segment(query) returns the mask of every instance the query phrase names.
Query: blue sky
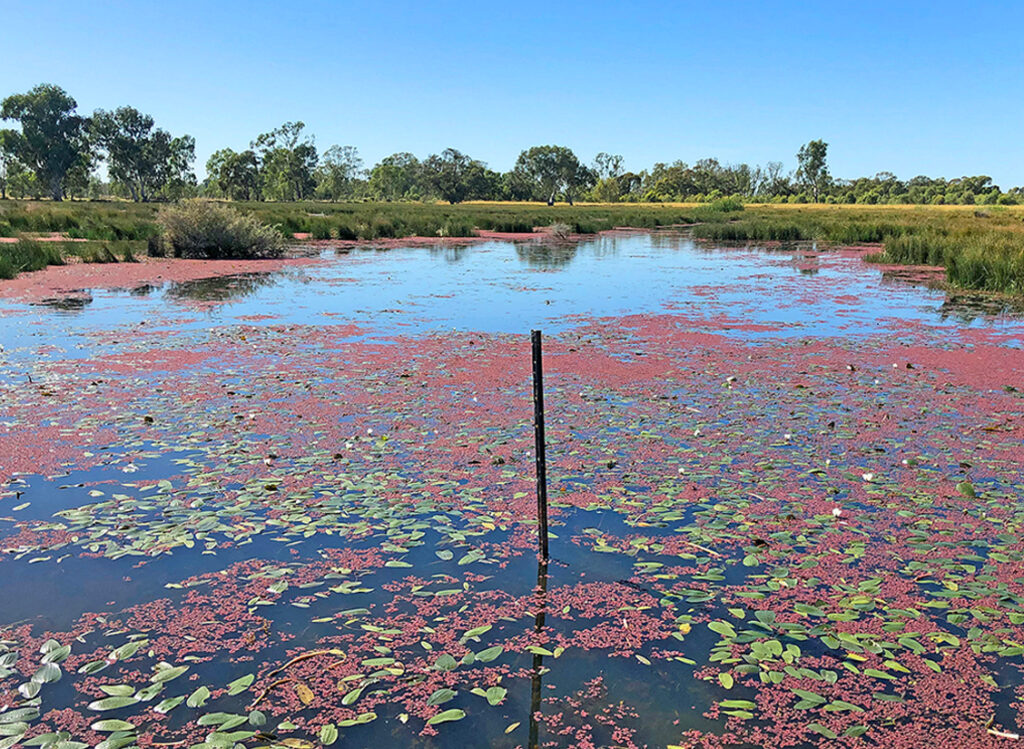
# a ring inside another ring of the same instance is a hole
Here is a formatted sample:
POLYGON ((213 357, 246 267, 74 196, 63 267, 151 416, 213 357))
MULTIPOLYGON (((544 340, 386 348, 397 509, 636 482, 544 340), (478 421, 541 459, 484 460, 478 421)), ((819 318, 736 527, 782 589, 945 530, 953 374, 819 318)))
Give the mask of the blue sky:
POLYGON ((411 151, 422 157, 451 145, 503 171, 524 147, 547 143, 567 144, 588 162, 599 150, 623 154, 628 169, 645 169, 654 162, 715 156, 727 163, 781 161, 792 169, 799 145, 815 137, 827 140, 833 174, 849 178, 888 169, 901 177, 989 174, 1003 187, 1024 184, 1024 42, 1024 3, 878 2, 513 2, 220 2, 0 1, 0 20, 6 29, 0 42, 0 95, 26 90, 39 82, 57 83, 74 95, 83 111, 132 104, 174 134, 191 133, 197 140, 198 167, 219 147, 244 148, 254 136, 287 120, 304 120, 322 150, 334 143, 356 145, 368 165, 395 151, 411 151))

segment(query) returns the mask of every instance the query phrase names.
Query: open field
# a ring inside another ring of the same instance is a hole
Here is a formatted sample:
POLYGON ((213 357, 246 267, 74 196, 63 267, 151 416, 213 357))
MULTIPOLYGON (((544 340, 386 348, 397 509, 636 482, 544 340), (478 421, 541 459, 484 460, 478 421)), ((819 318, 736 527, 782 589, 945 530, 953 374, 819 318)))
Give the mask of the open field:
MULTIPOLYGON (((616 227, 650 228, 696 223, 695 236, 713 240, 755 243, 814 240, 844 245, 882 243, 884 252, 878 260, 909 265, 938 265, 946 268, 950 284, 959 288, 1024 294, 1024 207, 788 205, 748 205, 738 211, 730 200, 708 204, 635 205, 595 204, 546 206, 520 203, 467 203, 454 206, 416 203, 234 203, 289 236, 300 233, 313 239, 350 241, 410 237, 469 237, 481 230, 520 234, 558 222, 574 233, 588 234, 616 227)), ((64 247, 97 261, 140 252, 146 239, 158 235, 157 205, 125 203, 52 203, 11 201, 0 204, 0 236, 58 232, 100 244, 88 247, 64 247)), ((35 248, 33 258, 12 259, 10 248, 0 243, 0 274, 11 276, 16 269, 41 267, 52 259, 52 253, 35 248)))

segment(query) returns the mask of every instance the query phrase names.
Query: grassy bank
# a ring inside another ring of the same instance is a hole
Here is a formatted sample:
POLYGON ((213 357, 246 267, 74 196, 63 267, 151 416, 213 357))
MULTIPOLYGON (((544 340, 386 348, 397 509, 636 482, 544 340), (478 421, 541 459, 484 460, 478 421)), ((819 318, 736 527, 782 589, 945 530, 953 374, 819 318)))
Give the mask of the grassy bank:
MULTIPOLYGON (((475 230, 510 232, 530 232, 534 227, 560 223, 567 224, 578 233, 592 233, 618 226, 646 228, 718 219, 740 208, 739 204, 727 200, 702 205, 560 205, 552 207, 526 203, 468 203, 456 205, 417 203, 232 203, 234 207, 278 228, 283 234, 308 233, 319 239, 360 239, 399 238, 409 236, 472 236, 475 230)), ((68 236, 97 240, 144 240, 159 233, 156 219, 159 206, 153 204, 74 202, 59 203, 24 201, 0 202, 0 236, 14 236, 20 233, 60 232, 68 236)))
MULTIPOLYGON (((951 285, 963 288, 1024 294, 1024 208, 940 206, 750 205, 743 208, 728 201, 709 204, 597 204, 548 206, 528 203, 468 203, 457 205, 414 203, 238 203, 234 206, 287 235, 306 232, 316 239, 367 240, 413 236, 472 236, 476 231, 529 232, 535 227, 564 224, 576 233, 589 234, 616 227, 650 228, 693 223, 695 236, 711 240, 752 242, 813 240, 843 244, 882 243, 883 250, 876 259, 892 263, 944 265, 951 285)), ((93 259, 106 258, 105 246, 114 257, 158 234, 157 205, 114 202, 67 202, 0 201, 0 236, 53 233, 92 240, 80 247, 71 244, 15 250, 0 244, 0 270, 32 269, 55 258, 54 252, 89 255, 93 259)))
POLYGON ((146 250, 146 242, 131 240, 105 241, 67 241, 63 242, 43 241, 24 238, 14 243, 0 243, 0 279, 8 279, 16 277, 19 273, 40 270, 50 265, 63 265, 70 261, 94 263, 136 262, 138 254, 144 254, 146 250))
POLYGON ((749 206, 740 219, 733 221, 703 224, 694 228, 694 236, 721 241, 788 241, 811 240, 841 244, 882 243, 882 251, 870 259, 898 264, 943 266, 946 270, 949 283, 959 288, 1024 295, 1024 211, 1017 208, 992 207, 850 206, 749 206))

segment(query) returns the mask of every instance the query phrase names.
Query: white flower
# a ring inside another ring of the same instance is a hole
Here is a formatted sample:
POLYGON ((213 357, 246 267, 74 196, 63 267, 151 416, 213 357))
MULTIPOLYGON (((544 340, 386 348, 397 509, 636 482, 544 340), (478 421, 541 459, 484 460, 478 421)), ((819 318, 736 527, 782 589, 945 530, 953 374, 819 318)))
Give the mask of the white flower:
POLYGON ((839 518, 842 514, 842 510, 838 507, 836 507, 832 509, 831 514, 835 517, 839 518))
POLYGON ((874 479, 874 474, 869 472, 862 474, 863 481, 870 482, 874 479))

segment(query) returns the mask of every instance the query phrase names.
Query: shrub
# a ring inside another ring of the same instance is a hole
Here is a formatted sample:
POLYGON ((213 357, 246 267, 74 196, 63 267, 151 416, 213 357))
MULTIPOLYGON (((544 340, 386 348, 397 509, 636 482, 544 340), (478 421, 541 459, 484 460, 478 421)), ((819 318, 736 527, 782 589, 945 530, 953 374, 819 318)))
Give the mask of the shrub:
POLYGON ((248 215, 243 214, 226 205, 204 200, 188 200, 176 206, 167 207, 161 210, 158 217, 167 245, 175 257, 200 258, 263 258, 279 256, 283 252, 284 242, 279 232, 248 215))
POLYGON ((310 229, 311 238, 315 240, 328 240, 332 238, 330 226, 327 221, 322 219, 312 222, 310 229))
POLYGON ((713 200, 706 208, 713 211, 726 212, 736 212, 744 210, 744 206, 738 198, 734 197, 724 197, 713 200))
POLYGON ((549 230, 551 234, 555 239, 564 240, 568 239, 571 235, 574 228, 565 223, 559 222, 549 225, 549 230))
POLYGON ((470 237, 475 235, 474 227, 472 223, 449 218, 445 222, 437 231, 438 237, 470 237))

